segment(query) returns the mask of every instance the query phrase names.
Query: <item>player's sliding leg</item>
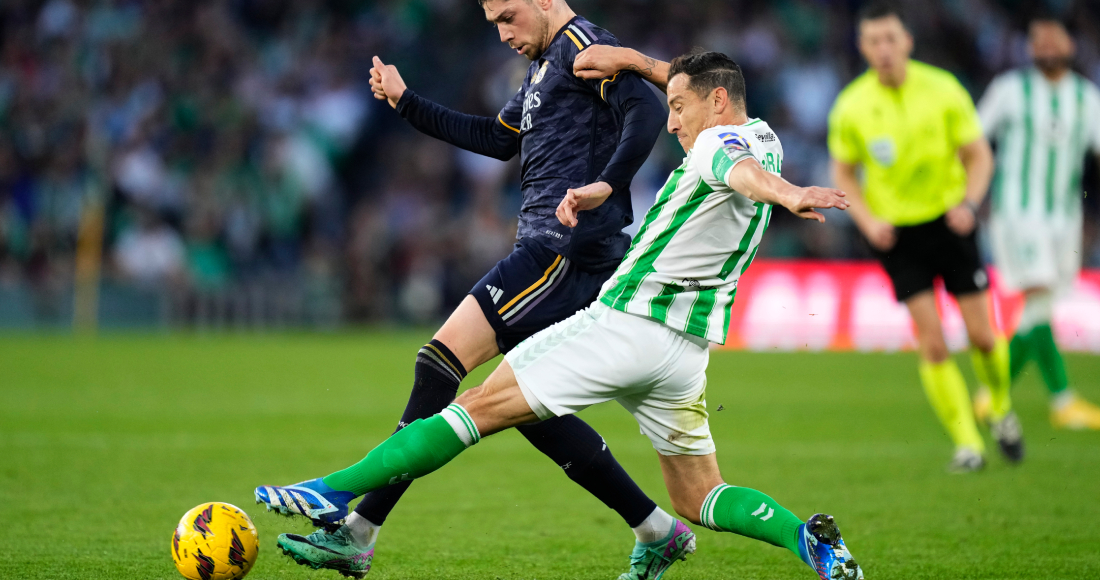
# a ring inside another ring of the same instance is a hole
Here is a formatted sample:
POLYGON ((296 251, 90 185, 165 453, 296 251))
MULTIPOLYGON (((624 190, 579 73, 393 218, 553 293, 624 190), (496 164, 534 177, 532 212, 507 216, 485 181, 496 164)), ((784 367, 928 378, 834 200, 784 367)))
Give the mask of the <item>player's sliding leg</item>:
POLYGON ((984 467, 984 457, 985 445, 978 431, 971 407, 965 381, 957 365, 951 358, 944 339, 934 295, 931 289, 916 294, 905 301, 916 327, 920 358, 919 375, 927 397, 941 423, 955 444, 955 455, 949 467, 954 472, 977 471, 984 467))
MULTIPOLYGON (((473 297, 468 296, 454 312, 433 339, 418 351, 414 368, 414 385, 407 405, 395 433, 413 421, 434 416, 454 400, 460 383, 467 373, 466 369, 478 366, 498 354, 494 331, 485 318, 473 297)), ((311 480, 291 487, 263 486, 256 489, 256 501, 284 515, 303 515, 313 520, 315 524, 340 524, 348 513, 347 502, 356 497, 335 492, 323 485, 322 480, 311 480)), ((365 546, 372 545, 378 529, 411 482, 402 482, 374 495, 367 496, 357 507, 356 537, 365 546)))
MULTIPOLYGON (((467 296, 435 335, 432 341, 421 348, 416 357, 413 386, 407 405, 395 432, 418 419, 426 419, 442 410, 455 399, 460 384, 469 370, 476 368, 499 354, 495 332, 486 319, 477 302, 472 296, 467 296)), ((402 482, 367 494, 358 504, 348 520, 351 537, 360 545, 367 547, 372 551, 380 528, 412 482, 402 482)))
POLYGON ((1029 361, 1035 360, 1039 367, 1041 375, 1051 397, 1051 422, 1056 428, 1079 429, 1100 429, 1100 408, 1085 400, 1068 388, 1068 380, 1063 359, 1056 344, 1051 327, 1053 315, 1054 293, 1044 288, 1025 291, 1025 305, 1016 333, 1011 343, 1012 379, 1016 379, 1029 361))
MULTIPOLYGON (((353 497, 424 476, 440 468, 486 435, 514 426, 538 421, 519 388, 507 363, 502 363, 484 385, 468 391, 440 413, 426 419, 418 419, 397 432, 354 465, 309 483, 314 487, 327 490, 323 495, 348 494, 353 497)), ((278 544, 283 551, 300 563, 316 568, 332 568, 345 574, 361 577, 369 570, 371 561, 363 547, 356 542, 352 528, 354 520, 331 533, 317 532, 307 537, 294 534, 281 534, 278 544)), ((634 528, 640 538, 647 539, 644 534, 653 535, 660 522, 675 520, 655 506, 634 528)))
POLYGON ((986 420, 1003 456, 1011 462, 1018 462, 1023 459, 1024 447, 1021 425, 1017 416, 1012 410, 1010 393, 1011 383, 1008 341, 994 332, 989 316, 988 293, 981 291, 964 294, 956 297, 968 333, 973 368, 979 383, 979 389, 986 388, 990 394, 989 414, 986 420))
POLYGON ((797 557, 812 568, 822 580, 855 580, 864 578, 861 569, 848 550, 832 517, 824 514, 818 514, 804 522, 764 493, 752 489, 727 485, 721 478, 714 453, 703 455, 667 455, 660 453, 659 457, 666 485, 675 510, 686 519, 719 532, 730 532, 788 549, 797 557))
MULTIPOLYGON (((426 419, 416 419, 389 437, 357 463, 347 468, 310 482, 315 486, 329 490, 326 494, 347 494, 354 497, 424 476, 442 467, 479 440, 483 431, 488 434, 525 422, 538 420, 516 387, 514 394, 507 392, 505 374, 498 368, 484 385, 467 391, 457 400, 442 411, 426 419), (477 425, 465 407, 471 408, 479 418, 477 425)), ((347 576, 362 578, 369 571, 374 552, 357 540, 354 526, 361 525, 364 518, 349 518, 348 522, 331 533, 318 531, 308 536, 281 534, 277 542, 281 550, 300 564, 312 567, 333 569, 347 576)))

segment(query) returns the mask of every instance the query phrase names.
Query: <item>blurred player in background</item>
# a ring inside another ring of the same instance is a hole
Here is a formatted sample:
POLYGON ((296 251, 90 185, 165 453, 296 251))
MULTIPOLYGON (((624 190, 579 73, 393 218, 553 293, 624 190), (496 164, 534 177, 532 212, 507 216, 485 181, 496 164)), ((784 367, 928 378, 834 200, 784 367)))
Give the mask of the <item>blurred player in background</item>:
MULTIPOLYGON (((709 343, 724 343, 738 280, 751 263, 776 204, 803 218, 825 221, 816 208, 847 208, 843 193, 832 189, 794 186, 778 176, 783 162, 782 144, 766 122, 746 116, 744 79, 738 65, 721 53, 688 54, 673 61, 668 82, 668 130, 676 135, 687 156, 663 187, 622 263, 591 306, 531 337, 509 353, 483 385, 467 391, 438 415, 418 420, 380 444, 358 463, 322 478, 331 488, 356 495, 435 472, 485 436, 520 425, 569 415, 613 399, 631 412, 657 452, 671 501, 680 516, 718 531, 732 532, 788 549, 823 580, 862 580, 863 572, 850 554, 831 515, 816 514, 804 522, 769 496, 753 489, 726 485, 719 471, 705 407, 706 370, 709 360, 709 343)), ((571 191, 556 208, 561 225, 574 228, 607 200, 596 192, 571 191)), ((636 568, 646 560, 645 550, 659 547, 669 560, 686 557, 695 550, 695 537, 686 526, 677 522, 673 536, 652 548, 640 544, 631 558, 636 568)), ((624 578, 661 578, 666 560, 649 560, 656 565, 624 578)), ((279 541, 300 541, 301 536, 284 533, 279 541)))
MULTIPOLYGON (((1075 54, 1075 43, 1062 23, 1052 18, 1033 19, 1029 28, 1029 50, 1035 66, 999 75, 992 83, 979 103, 979 114, 987 135, 998 142, 998 168, 994 185, 990 229, 995 261, 1007 287, 1025 293, 1025 307, 1010 347, 1011 377, 1015 380, 1030 360, 1036 360, 1051 397, 1051 421, 1055 427, 1074 429, 1100 429, 1100 409, 1070 391, 1064 364, 1050 329, 1056 295, 1072 288, 1079 272, 1082 258, 1082 177, 1087 149, 1100 154, 1100 92, 1091 82, 1071 69, 1075 54)), ((990 416, 990 392, 982 388, 975 398, 975 413, 981 419, 990 416)))
MULTIPOLYGON (((465 149, 502 160, 521 155, 523 200, 515 249, 475 286, 416 358, 412 394, 397 429, 437 414, 453 401, 466 373, 591 303, 628 248, 631 239, 621 230, 633 221, 629 185, 659 135, 665 114, 659 100, 639 77, 629 73, 593 83, 572 75, 574 57, 592 45, 618 43, 613 35, 575 14, 563 0, 480 0, 487 20, 496 26, 501 40, 532 62, 520 89, 496 117, 476 117, 445 108, 408 90, 397 69, 375 57, 370 84, 377 99, 385 100, 419 131, 465 149), (568 191, 603 201, 599 208, 584 214, 574 229, 560 223, 554 213, 568 191)), ((664 549, 680 524, 645 495, 618 464, 600 435, 578 418, 570 415, 519 427, 521 433, 565 471, 568 476, 621 515, 635 533, 642 556, 633 560, 629 578, 651 578, 672 564, 664 549)), ((404 481, 368 494, 336 532, 279 538, 280 547, 303 562, 361 577, 369 571, 378 530, 411 482, 404 481)), ((331 525, 344 519, 350 494, 334 492, 319 479, 279 489, 257 488, 257 500, 285 513, 301 514, 331 525)))
POLYGON ((897 300, 905 304, 916 326, 920 357, 919 374, 929 401, 957 448, 949 470, 960 473, 984 468, 984 444, 973 415, 965 381, 946 344, 933 288, 937 276, 956 299, 967 329, 975 372, 980 382, 991 389, 990 425, 1002 451, 1011 462, 1023 459, 1023 444, 1020 423, 1011 409, 1008 343, 995 333, 989 317, 988 278, 980 260, 976 239, 976 213, 988 189, 993 170, 992 154, 970 96, 950 73, 910 59, 914 42, 897 9, 887 4, 865 6, 859 17, 859 48, 871 68, 842 91, 830 115, 828 141, 836 184, 850 195, 853 220, 867 239, 891 279, 897 300))

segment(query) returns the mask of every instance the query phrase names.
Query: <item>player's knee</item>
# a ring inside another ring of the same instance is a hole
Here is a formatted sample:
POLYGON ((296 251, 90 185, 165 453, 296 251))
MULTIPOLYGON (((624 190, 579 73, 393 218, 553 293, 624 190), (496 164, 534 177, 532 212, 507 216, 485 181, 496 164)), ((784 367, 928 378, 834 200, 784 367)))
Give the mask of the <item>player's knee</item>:
POLYGON ((946 344, 942 339, 936 340, 932 339, 921 342, 921 354, 924 359, 934 364, 939 364, 944 362, 949 358, 950 354, 946 344))
POLYGON ((983 329, 976 332, 968 332, 968 338, 971 345, 984 353, 988 353, 993 351, 996 345, 995 337, 991 331, 983 329))
POLYGON ((464 408, 478 399, 482 396, 484 389, 484 385, 481 385, 467 390, 457 397, 454 402, 464 407, 464 408))

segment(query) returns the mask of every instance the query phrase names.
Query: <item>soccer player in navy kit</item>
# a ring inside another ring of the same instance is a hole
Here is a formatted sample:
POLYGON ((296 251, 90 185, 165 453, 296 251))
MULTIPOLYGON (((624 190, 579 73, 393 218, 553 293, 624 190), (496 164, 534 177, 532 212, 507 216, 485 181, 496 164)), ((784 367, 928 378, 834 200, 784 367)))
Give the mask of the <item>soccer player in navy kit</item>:
MULTIPOLYGON (((417 356, 413 391, 398 428, 441 411, 454 399, 466 372, 511 349, 536 332, 564 319, 591 303, 624 255, 631 241, 621 230, 633 221, 629 185, 664 126, 665 110, 643 79, 629 72, 598 80, 583 80, 573 75, 573 61, 580 52, 595 44, 620 45, 613 35, 573 13, 563 0, 480 0, 487 19, 496 25, 502 41, 532 61, 521 88, 495 118, 459 114, 408 91, 396 68, 375 57, 371 85, 376 98, 386 100, 419 131, 470 151, 503 160, 521 155, 523 199, 515 248, 482 279, 417 356), (572 228, 563 225, 554 214, 566 195, 579 200, 579 222, 572 228)), ((595 430, 573 415, 519 427, 524 436, 565 470, 568 476, 621 515, 638 536, 627 579, 657 579, 671 563, 666 548, 678 527, 675 519, 656 506, 625 473, 595 430)), ((361 578, 369 570, 378 529, 410 483, 404 482, 367 494, 342 526, 332 533, 319 531, 307 537, 286 534, 278 540, 283 551, 301 563, 361 578)), ((305 515, 317 522, 333 524, 345 517, 350 496, 317 479, 290 486, 260 486, 256 500, 284 513, 305 515)))

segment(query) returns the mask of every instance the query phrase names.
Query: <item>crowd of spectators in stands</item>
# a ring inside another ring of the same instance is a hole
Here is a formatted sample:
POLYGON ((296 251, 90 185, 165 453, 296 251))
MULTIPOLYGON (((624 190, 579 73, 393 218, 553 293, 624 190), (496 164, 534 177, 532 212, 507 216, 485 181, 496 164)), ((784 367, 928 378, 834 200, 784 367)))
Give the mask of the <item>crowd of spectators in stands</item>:
MULTIPOLYGON (((0 288, 22 286, 47 294, 71 286, 81 224, 104 216, 103 276, 140 287, 223 293, 244 284, 292 283, 333 289, 345 321, 430 320, 458 302, 471 285, 511 247, 519 201, 517 163, 480 158, 415 133, 386 105, 371 99, 365 83, 373 54, 398 66, 412 90, 466 112, 493 116, 519 85, 528 63, 501 44, 474 0, 5 0, 0 5, 0 288)), ((827 114, 838 91, 864 68, 854 48, 854 0, 573 0, 572 8, 641 51, 666 59, 697 45, 728 53, 746 69, 750 115, 766 118, 784 141, 786 178, 799 183, 829 183, 825 135, 827 114)), ((933 0, 908 3, 919 58, 950 70, 978 97, 994 74, 1026 62, 1021 16, 1043 0, 933 0)), ((855 258, 867 256, 847 219, 831 215, 828 227, 811 227, 778 214, 760 255, 787 257, 855 258)), ((1080 0, 1046 0, 1073 24, 1079 41, 1078 71, 1100 81, 1100 6, 1080 0)), ((639 219, 682 154, 673 138, 664 137, 637 177, 632 191, 639 219)), ((1100 223, 1095 202, 1089 201, 1086 262, 1100 266, 1100 223)))

